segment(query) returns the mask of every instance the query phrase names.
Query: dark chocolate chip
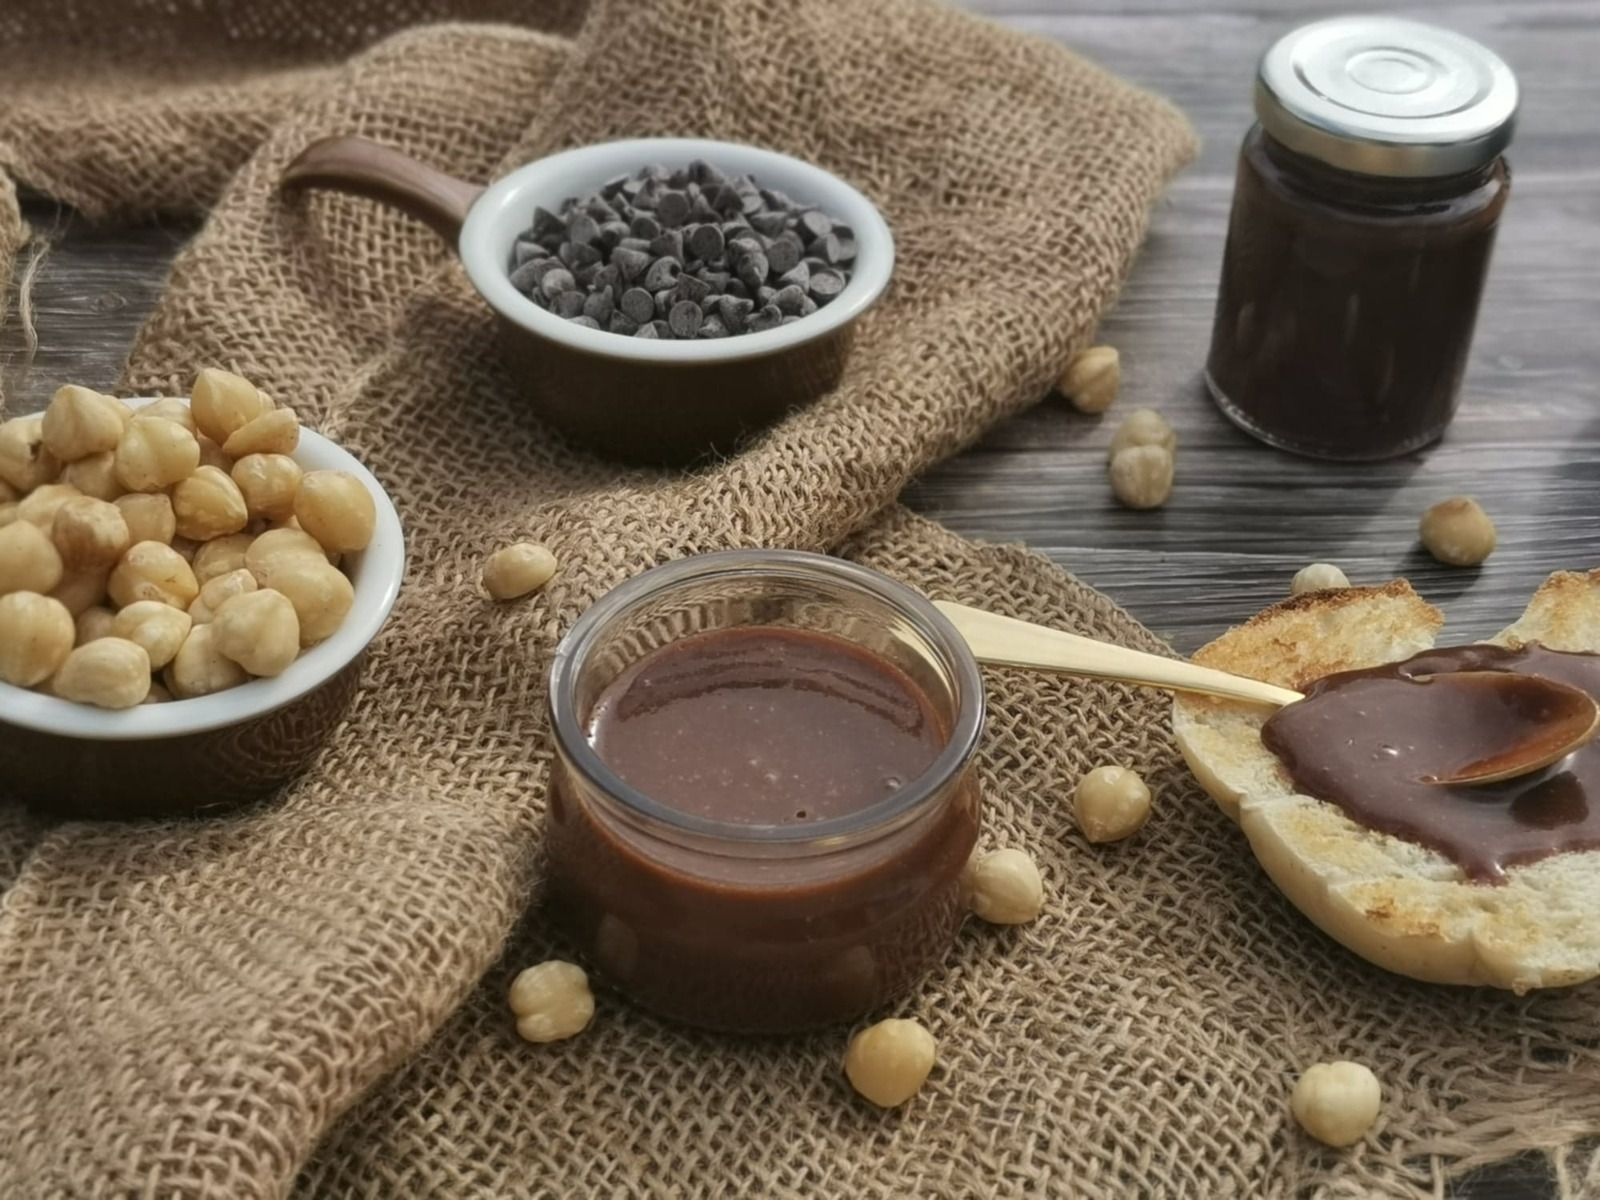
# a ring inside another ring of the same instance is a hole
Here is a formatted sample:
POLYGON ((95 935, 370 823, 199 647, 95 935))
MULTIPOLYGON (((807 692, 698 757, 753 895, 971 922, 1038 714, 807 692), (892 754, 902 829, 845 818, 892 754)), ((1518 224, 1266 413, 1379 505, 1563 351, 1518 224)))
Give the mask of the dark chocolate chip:
POLYGON ((787 315, 798 315, 805 293, 797 286, 789 285, 777 291, 772 302, 781 312, 787 315))
POLYGON ((631 282, 647 269, 651 259, 646 251, 619 246, 611 253, 611 264, 616 267, 624 281, 631 282))
POLYGON ((760 193, 769 208, 777 210, 790 210, 796 207, 791 199, 784 192, 771 188, 760 188, 760 193))
POLYGON ((845 263, 853 261, 857 256, 857 244, 855 238, 835 233, 838 244, 836 263, 845 263))
POLYGON ((801 319, 798 315, 784 315, 780 321, 780 325, 787 325, 792 324, 801 319))
POLYGON ((648 291, 655 292, 669 287, 674 284, 681 269, 681 262, 674 257, 663 256, 657 258, 651 263, 644 276, 643 285, 648 291))
POLYGON ((568 238, 573 242, 587 244, 597 241, 599 236, 599 223, 585 211, 573 212, 568 222, 567 229, 568 238))
POLYGON ((703 260, 712 260, 723 254, 725 246, 725 238, 720 228, 713 224, 702 224, 694 226, 690 231, 687 240, 688 247, 695 256, 703 260))
POLYGON ((578 288, 586 292, 594 290, 596 278, 602 269, 601 263, 595 262, 584 265, 573 270, 574 279, 578 288))
POLYGON ((534 242, 518 240, 514 245, 513 258, 513 267, 520 267, 533 258, 543 257, 544 253, 543 249, 534 242))
POLYGON ((539 280, 539 286, 545 297, 553 297, 558 294, 571 290, 575 287, 575 281, 573 275, 567 270, 561 267, 556 267, 545 272, 539 280))
POLYGON ((552 298, 552 310, 559 316, 570 318, 583 313, 586 302, 584 295, 581 291, 575 289, 559 293, 552 298))
POLYGON ((675 303, 674 289, 668 288, 655 293, 653 299, 653 310, 655 318, 662 319, 667 316, 673 303, 675 303))
POLYGON ((561 218, 542 207, 535 207, 533 215, 533 221, 531 231, 535 239, 541 239, 553 235, 564 235, 566 231, 566 224, 561 218))
POLYGON ((830 232, 812 243, 811 250, 830 265, 835 265, 843 261, 842 255, 843 247, 842 240, 836 235, 830 232))
POLYGON ((618 249, 628 249, 648 254, 650 241, 646 239, 634 237, 629 237, 621 240, 618 244, 618 249))
POLYGON ((669 339, 673 336, 667 321, 659 318, 652 322, 652 325, 655 330, 658 338, 669 339))
POLYGON ((719 317, 715 315, 710 315, 704 320, 698 331, 698 336, 702 338, 719 338, 728 336, 729 332, 719 317))
POLYGON ((616 221, 618 215, 614 208, 599 195, 591 196, 585 206, 585 211, 601 226, 616 221))
POLYGON ((558 256, 563 264, 574 269, 601 261, 601 252, 594 246, 585 242, 568 242, 559 249, 558 256))
POLYGON ((607 287, 611 287, 614 296, 621 293, 621 273, 615 265, 607 265, 598 270, 594 277, 592 286, 596 290, 607 287))
POLYGON ((727 271, 702 268, 699 277, 707 286, 710 292, 714 294, 724 292, 730 282, 731 276, 727 271))
POLYGON ((600 326, 598 322, 587 316, 580 314, 570 318, 571 323, 587 328, 599 330, 600 326))
POLYGON ((808 296, 802 298, 798 314, 801 316, 807 316, 817 311, 818 307, 817 302, 808 296))
POLYGON ((521 265, 510 273, 510 281, 513 287, 525 294, 533 290, 538 283, 541 274, 537 268, 537 263, 543 260, 535 260, 521 265))
POLYGON ((618 245, 623 238, 629 236, 629 226, 622 221, 612 220, 601 225, 599 229, 599 244, 606 249, 611 249, 618 245))
POLYGON ((782 233, 788 225, 789 219, 787 214, 780 212, 762 212, 752 215, 749 219, 751 227, 763 234, 770 237, 774 237, 782 233))
POLYGON ((761 332, 778 326, 782 319, 782 314, 775 306, 767 305, 751 315, 748 319, 746 325, 746 332, 761 332))
POLYGON ((609 198, 614 197, 623 190, 630 178, 626 173, 607 180, 601 187, 601 194, 609 198))
POLYGON ((681 265, 685 259, 683 233, 677 229, 668 229, 651 241, 649 251, 652 257, 669 257, 675 260, 681 265))
POLYGON ((766 251, 771 271, 781 275, 795 268, 800 262, 803 251, 799 237, 792 231, 787 231, 772 240, 766 251))
POLYGON ((754 303, 747 299, 724 295, 717 298, 717 311, 725 330, 731 333, 740 333, 745 327, 746 321, 754 309, 754 303))
POLYGON ((718 221, 719 216, 703 195, 695 198, 691 206, 688 217, 688 221, 698 223, 714 223, 718 221))
POLYGON ((582 307, 583 313, 602 324, 607 323, 614 310, 614 300, 612 291, 608 286, 590 294, 585 300, 582 307))
POLYGON ((800 214, 797 225, 798 231, 807 244, 830 233, 832 228, 832 220, 819 210, 812 209, 800 214))
POLYGON ((626 290, 621 297, 620 306, 623 312, 631 319, 641 324, 650 321, 654 315, 654 300, 649 291, 639 287, 634 287, 626 290))
POLYGON ((647 323, 639 326, 634 333, 633 336, 640 338, 655 339, 658 337, 657 331, 652 323, 647 323))
POLYGON ((701 304, 709 294, 710 289, 702 280, 690 274, 681 274, 673 290, 677 298, 701 304))
POLYGON ((809 287, 811 276, 811 272, 804 262, 800 262, 779 276, 777 282, 780 287, 793 285, 799 287, 803 290, 809 287))
POLYGON ((734 262, 735 270, 739 278, 750 288, 759 288, 766 280, 769 268, 766 254, 758 248, 752 248, 747 252, 740 255, 734 262))
POLYGON ((755 290, 756 293, 754 298, 757 304, 763 306, 769 305, 773 303, 778 290, 769 286, 763 286, 755 290))
POLYGON ((703 187, 710 185, 723 185, 726 181, 726 176, 716 167, 702 159, 694 159, 688 165, 688 172, 690 179, 703 187))
POLYGON ((647 214, 636 214, 630 222, 630 232, 633 237, 643 239, 647 242, 661 234, 661 225, 655 218, 647 214))
POLYGON ((657 217, 665 228, 680 227, 689 214, 690 201, 682 191, 669 191, 663 193, 659 199, 656 208, 657 217))
POLYGON ((668 323, 675 336, 684 339, 694 338, 703 320, 703 314, 698 304, 688 300, 681 300, 674 304, 669 312, 668 323))
POLYGON ((723 288, 725 294, 741 298, 748 298, 751 291, 742 281, 736 278, 730 278, 723 288))
POLYGON ((683 189, 692 179, 686 166, 673 169, 668 179, 670 186, 677 189, 683 189))
POLYGON ((613 311, 607 324, 607 330, 612 333, 627 335, 632 335, 640 328, 639 324, 621 312, 613 311))
POLYGON ((814 273, 811 277, 808 290, 812 296, 820 302, 825 302, 835 297, 843 290, 846 281, 840 273, 830 268, 814 273))

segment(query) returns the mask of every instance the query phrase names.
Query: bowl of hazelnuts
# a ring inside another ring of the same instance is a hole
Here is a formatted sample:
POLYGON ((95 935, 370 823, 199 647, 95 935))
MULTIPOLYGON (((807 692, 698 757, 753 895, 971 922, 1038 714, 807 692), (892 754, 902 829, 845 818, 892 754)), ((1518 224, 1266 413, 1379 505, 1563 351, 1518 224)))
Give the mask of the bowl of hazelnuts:
POLYGON ((0 790, 43 811, 78 817, 117 818, 232 808, 271 793, 311 762, 354 698, 365 651, 387 618, 399 591, 406 554, 398 515, 376 479, 347 451, 299 424, 296 414, 236 374, 209 367, 197 376, 190 398, 117 399, 74 384, 59 389, 44 412, 0 422, 0 790))

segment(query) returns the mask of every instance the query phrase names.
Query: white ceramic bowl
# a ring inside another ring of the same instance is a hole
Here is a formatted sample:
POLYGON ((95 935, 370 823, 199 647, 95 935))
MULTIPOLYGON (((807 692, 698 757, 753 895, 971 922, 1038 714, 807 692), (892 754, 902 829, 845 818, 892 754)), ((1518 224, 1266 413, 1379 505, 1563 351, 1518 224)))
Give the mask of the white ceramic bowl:
MULTIPOLYGON (((398 515, 380 484, 356 458, 321 435, 303 428, 294 458, 305 470, 338 469, 356 476, 368 490, 376 505, 375 535, 367 548, 341 560, 355 590, 352 610, 332 637, 308 649, 278 677, 255 679, 208 696, 111 711, 0 683, 0 783, 41 807, 97 816, 156 810, 151 804, 129 801, 140 782, 126 775, 153 745, 163 787, 170 793, 192 781, 197 805, 181 794, 173 796, 176 811, 232 802, 274 787, 300 766, 336 722, 352 695, 360 657, 386 621, 398 594, 405 566, 404 540, 398 515), (170 769, 198 754, 193 775, 170 769), (126 757, 110 748, 123 746, 126 757)), ((126 401, 135 408, 154 402, 145 398, 126 401)))

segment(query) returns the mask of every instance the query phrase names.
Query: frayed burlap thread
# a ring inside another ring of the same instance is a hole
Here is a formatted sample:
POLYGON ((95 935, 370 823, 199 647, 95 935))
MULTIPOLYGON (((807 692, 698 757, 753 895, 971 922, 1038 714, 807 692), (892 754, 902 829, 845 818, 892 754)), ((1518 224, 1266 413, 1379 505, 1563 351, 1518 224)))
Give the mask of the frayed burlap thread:
MULTIPOLYGON (((1423 1194, 1450 1170, 1530 1148, 1554 1148, 1573 1192, 1588 1166, 1569 1147, 1600 1128, 1594 1019, 1585 992, 1523 999, 1425 988, 1368 969, 1306 927, 1263 880, 1237 833, 1181 771, 1160 699, 1113 686, 995 672, 981 768, 989 802, 985 843, 1026 846, 1042 863, 1051 899, 1034 926, 966 929, 946 969, 902 1005, 940 1036, 940 1067, 917 1102, 887 1115, 853 1100, 838 1071, 843 1034, 754 1042, 663 1026, 605 990, 591 1031, 558 1047, 520 1044, 502 1006, 514 970, 558 951, 535 904, 547 750, 543 676, 557 637, 597 595, 642 568, 686 554, 741 545, 835 549, 936 593, 1149 649, 1160 643, 1112 604, 1032 554, 970 544, 894 506, 906 480, 1037 398, 1116 293, 1161 185, 1193 149, 1181 117, 1066 52, 918 0, 601 0, 588 9, 486 1, 454 13, 502 23, 399 28, 443 8, 423 1, 342 5, 219 3, 204 30, 157 0, 135 0, 146 27, 75 119, 42 112, 39 85, 0 73, 0 162, 20 179, 103 213, 210 209, 129 361, 126 391, 179 390, 207 362, 240 369, 364 458, 394 496, 408 531, 408 579, 354 709, 313 772, 272 803, 221 820, 128 826, 54 825, 0 803, 0 1195, 671 1197, 1423 1194), (285 202, 273 188, 284 163, 314 137, 355 130, 381 139, 477 180, 559 147, 616 135, 688 133, 755 141, 815 159, 866 189, 891 219, 901 255, 892 294, 868 319, 840 388, 726 461, 690 474, 620 469, 566 445, 525 411, 498 361, 485 309, 434 235, 369 203, 325 194, 285 202), (1347 1054, 1379 1065, 1391 1098, 1375 1136, 1351 1152, 1320 1151, 1291 1129, 1284 1098, 1300 1064, 1347 1054), (1157 819, 1128 846, 1088 848, 1063 801, 1080 772, 1109 760, 1140 767, 1158 791, 1157 819), (551 544, 563 569, 527 603, 490 605, 476 583, 485 552, 525 536, 551 544), (1014 262, 1046 265, 1018 288, 1014 262)), ((94 4, 78 3, 10 31, 44 46, 94 4)))

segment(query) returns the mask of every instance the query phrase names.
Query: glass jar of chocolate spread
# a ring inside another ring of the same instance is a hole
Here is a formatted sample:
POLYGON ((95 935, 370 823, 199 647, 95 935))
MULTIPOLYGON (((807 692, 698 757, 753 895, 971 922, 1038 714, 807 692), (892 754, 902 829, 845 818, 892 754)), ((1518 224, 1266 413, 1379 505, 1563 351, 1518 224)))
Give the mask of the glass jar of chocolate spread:
POLYGON ((1206 377, 1214 401, 1236 424, 1265 441, 1293 452, 1333 459, 1379 459, 1409 452, 1438 438, 1454 414, 1496 229, 1508 193, 1510 172, 1501 153, 1510 141, 1518 100, 1518 86, 1506 63, 1474 41, 1427 24, 1361 15, 1302 26, 1273 45, 1260 62, 1255 93, 1257 119, 1241 150, 1206 377))
POLYGON ((964 913, 959 878, 978 836, 980 802, 972 761, 984 716, 980 674, 961 636, 925 598, 873 571, 835 559, 797 552, 741 551, 680 560, 645 573, 611 592, 581 617, 557 651, 549 690, 556 754, 546 822, 549 899, 559 924, 598 972, 644 1006, 681 1022, 736 1032, 781 1033, 852 1020, 911 988, 944 958, 964 913))

